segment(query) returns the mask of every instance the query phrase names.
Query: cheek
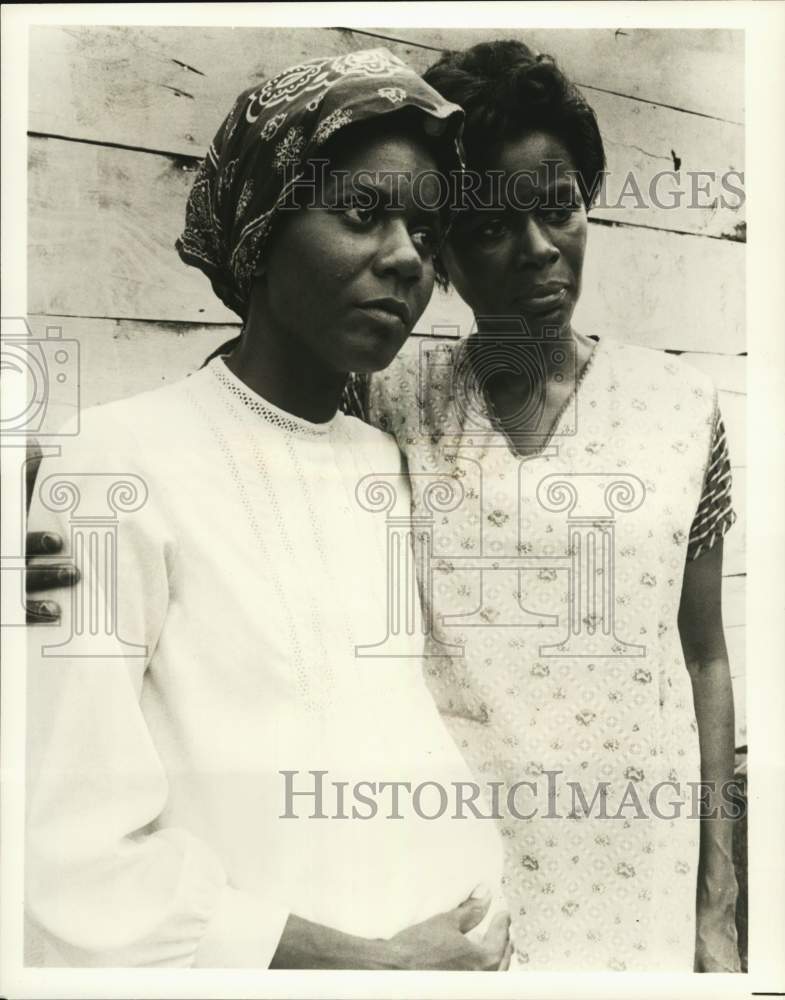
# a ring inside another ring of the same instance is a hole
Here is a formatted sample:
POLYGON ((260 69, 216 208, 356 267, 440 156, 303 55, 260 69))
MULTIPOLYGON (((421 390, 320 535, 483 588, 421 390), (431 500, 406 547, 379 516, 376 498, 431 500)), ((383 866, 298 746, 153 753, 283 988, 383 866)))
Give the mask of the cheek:
POLYGON ((328 312, 332 305, 338 305, 349 293, 354 282, 360 278, 369 267, 372 259, 372 249, 360 235, 346 232, 332 225, 329 230, 319 233, 318 237, 301 249, 297 266, 307 270, 306 282, 311 295, 318 290, 324 298, 323 306, 328 312))
POLYGON ((293 225, 283 233, 276 245, 269 270, 271 293, 280 305, 285 304, 290 313, 302 315, 317 309, 323 315, 329 314, 331 307, 340 303, 342 291, 351 281, 358 268, 356 247, 352 248, 342 234, 323 233, 323 227, 311 224, 307 226, 293 225))
POLYGON ((588 231, 588 224, 584 214, 571 232, 567 234, 563 253, 570 262, 576 276, 580 281, 587 243, 588 231))
POLYGON ((443 253, 443 259, 451 282, 460 296, 466 303, 474 308, 481 308, 483 304, 492 299, 498 290, 499 280, 503 263, 497 254, 492 255, 474 252, 466 248, 455 248, 448 244, 443 253))
POLYGON ((423 263, 423 270, 422 277, 416 287, 417 314, 415 322, 424 311, 429 303, 435 287, 435 277, 436 273, 434 259, 426 259, 423 263))

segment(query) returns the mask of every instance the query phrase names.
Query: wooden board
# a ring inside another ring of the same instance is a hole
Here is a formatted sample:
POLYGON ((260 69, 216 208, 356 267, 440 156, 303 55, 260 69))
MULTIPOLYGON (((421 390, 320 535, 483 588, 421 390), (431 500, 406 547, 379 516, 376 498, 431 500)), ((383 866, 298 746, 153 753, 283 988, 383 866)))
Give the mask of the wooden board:
POLYGON ((742 240, 746 238, 744 193, 734 192, 732 187, 743 188, 744 154, 744 129, 739 126, 598 92, 589 95, 598 120, 606 152, 607 172, 604 189, 592 214, 594 219, 742 240))
POLYGON ((80 367, 80 406, 84 408, 109 402, 155 388, 180 378, 197 369, 214 349, 239 333, 240 326, 199 325, 32 315, 27 320, 34 336, 43 340, 47 335, 47 328, 60 331, 61 339, 78 342, 80 367))
POLYGON ((185 204, 195 173, 170 158, 126 150, 48 139, 31 139, 29 163, 28 312, 44 314, 202 322, 233 323, 239 318, 217 300, 205 275, 181 263, 173 244, 183 229, 185 204))
POLYGON ((299 62, 322 55, 338 55, 383 44, 407 61, 412 45, 385 43, 329 28, 278 28, 90 26, 42 26, 30 28, 30 75, 29 130, 201 157, 239 92, 299 62))
MULTIPOLYGON (((271 29, 262 36, 259 30, 111 27, 39 27, 31 30, 30 129, 35 132, 173 153, 202 156, 238 91, 262 77, 315 54, 339 54, 381 42, 422 70, 433 59, 433 51, 329 29, 271 29)), ((744 199, 724 189, 719 179, 730 170, 744 170, 743 128, 738 126, 597 90, 590 95, 605 140, 609 169, 602 206, 595 209, 596 218, 677 231, 738 238, 744 231, 744 199), (689 171, 713 172, 705 192, 693 193, 689 171), (680 164, 678 180, 669 174, 680 164)), ((591 52, 591 41, 584 40, 584 47, 591 52)))
POLYGON ((744 34, 741 30, 605 29, 584 29, 510 28, 501 26, 493 28, 453 28, 430 27, 369 29, 377 34, 429 46, 437 50, 447 48, 462 49, 482 41, 504 38, 519 39, 537 51, 553 55, 565 73, 581 86, 609 90, 639 99, 736 122, 744 119, 744 34))
POLYGON ((737 355, 746 349, 744 290, 744 246, 733 242, 616 227, 591 226, 584 270, 582 299, 576 311, 576 323, 584 330, 651 347, 737 355))

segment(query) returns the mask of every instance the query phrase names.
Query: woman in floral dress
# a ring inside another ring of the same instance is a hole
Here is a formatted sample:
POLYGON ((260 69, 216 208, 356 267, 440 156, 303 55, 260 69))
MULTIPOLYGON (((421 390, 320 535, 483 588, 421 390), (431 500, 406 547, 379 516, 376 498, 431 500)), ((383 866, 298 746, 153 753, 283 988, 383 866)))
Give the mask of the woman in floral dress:
POLYGON ((580 293, 589 206, 605 163, 595 115, 548 57, 536 57, 521 43, 502 41, 447 55, 425 75, 434 88, 466 110, 466 164, 483 178, 475 200, 454 223, 443 254, 449 278, 476 315, 476 332, 466 340, 410 342, 387 370, 354 387, 370 421, 394 434, 407 459, 416 514, 433 527, 432 573, 422 586, 432 623, 427 671, 436 700, 479 779, 503 795, 499 821, 506 849, 505 880, 518 966, 533 969, 737 971, 730 822, 720 815, 698 821, 700 780, 719 786, 733 774, 733 702, 720 608, 722 537, 734 520, 730 497, 730 468, 716 393, 707 377, 669 356, 604 337, 598 341, 574 330, 570 320, 580 293), (453 509, 433 511, 428 484, 448 477, 455 490, 453 509))

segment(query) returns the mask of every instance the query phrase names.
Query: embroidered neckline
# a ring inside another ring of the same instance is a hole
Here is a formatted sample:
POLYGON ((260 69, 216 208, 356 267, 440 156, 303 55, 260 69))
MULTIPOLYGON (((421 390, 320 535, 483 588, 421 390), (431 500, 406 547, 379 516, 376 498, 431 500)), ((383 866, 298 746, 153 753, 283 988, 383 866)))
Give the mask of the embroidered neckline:
POLYGON ((314 437, 322 437, 327 435, 341 423, 342 415, 339 410, 329 421, 321 423, 312 422, 281 409, 253 391, 228 368, 223 357, 218 356, 207 366, 216 377, 217 381, 248 409, 271 425, 279 428, 289 433, 314 437))

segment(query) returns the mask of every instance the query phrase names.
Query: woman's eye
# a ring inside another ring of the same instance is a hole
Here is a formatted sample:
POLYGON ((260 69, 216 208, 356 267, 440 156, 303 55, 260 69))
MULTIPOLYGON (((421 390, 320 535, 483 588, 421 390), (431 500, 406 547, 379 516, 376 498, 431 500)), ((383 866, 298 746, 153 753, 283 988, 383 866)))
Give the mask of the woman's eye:
POLYGON ((578 208, 577 204, 573 204, 551 208, 541 208, 540 213, 541 217, 547 222, 558 224, 567 222, 571 219, 578 208))
POLYGON ((375 210, 371 207, 367 207, 360 205, 350 205, 343 210, 345 216, 349 221, 358 226, 367 226, 373 222, 376 216, 375 210))
POLYGON ((473 235, 483 241, 492 241, 503 236, 507 228, 503 219, 498 218, 496 219, 489 219, 474 228, 473 235))
POLYGON ((432 255, 437 252, 442 241, 441 233, 431 228, 426 227, 415 230, 411 234, 411 239, 419 251, 426 255, 432 255))

